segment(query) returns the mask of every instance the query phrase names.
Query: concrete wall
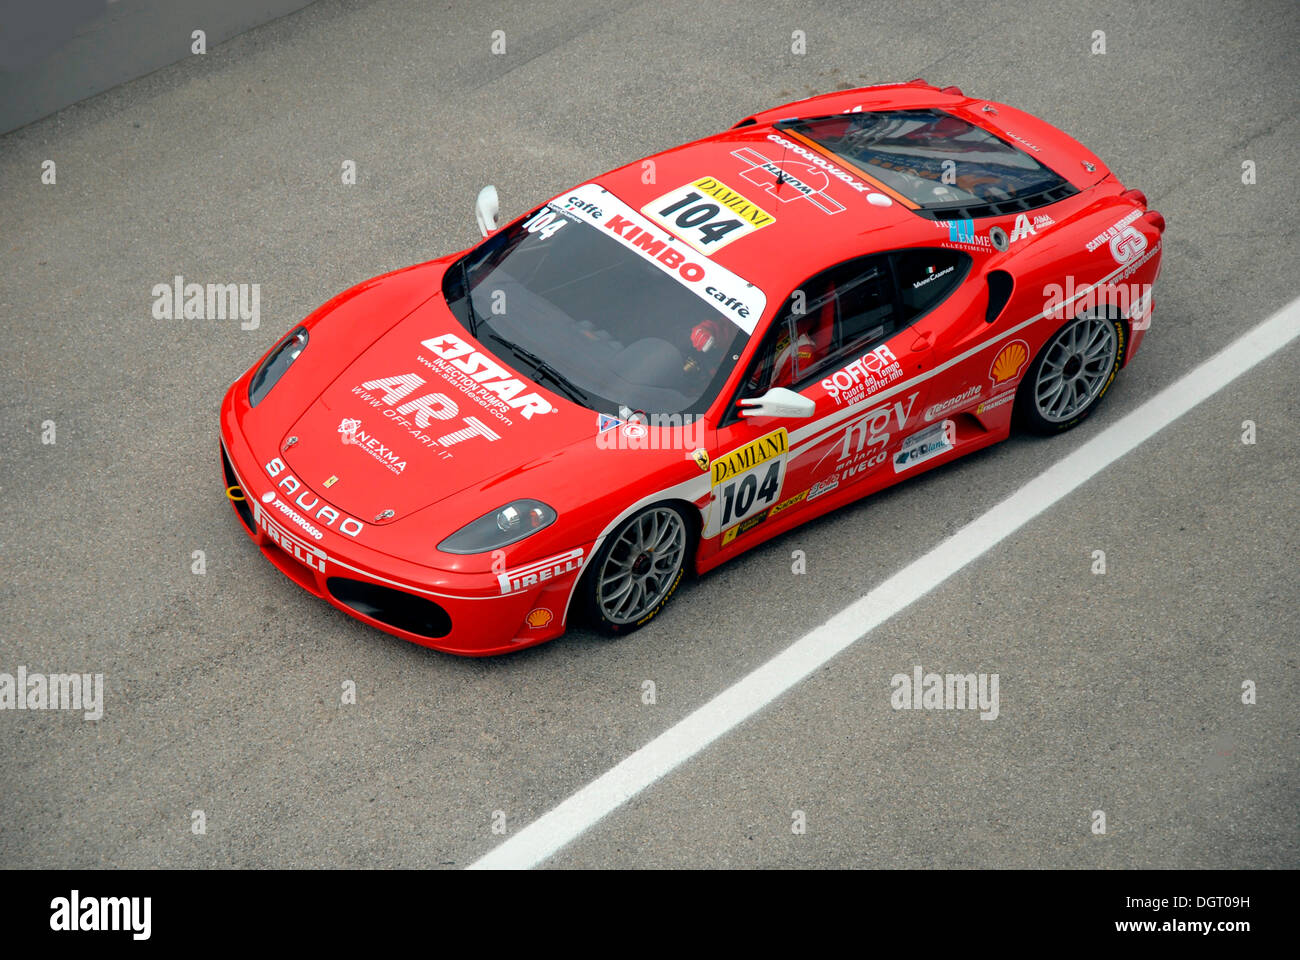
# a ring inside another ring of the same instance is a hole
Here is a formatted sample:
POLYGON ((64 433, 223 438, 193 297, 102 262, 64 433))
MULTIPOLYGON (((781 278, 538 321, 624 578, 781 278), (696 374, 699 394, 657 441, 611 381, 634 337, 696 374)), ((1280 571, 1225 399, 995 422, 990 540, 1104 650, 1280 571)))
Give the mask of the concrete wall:
POLYGON ((311 0, 0 0, 0 134, 26 124, 68 105, 191 55, 192 31, 204 29, 208 49, 244 31, 308 5, 311 0))

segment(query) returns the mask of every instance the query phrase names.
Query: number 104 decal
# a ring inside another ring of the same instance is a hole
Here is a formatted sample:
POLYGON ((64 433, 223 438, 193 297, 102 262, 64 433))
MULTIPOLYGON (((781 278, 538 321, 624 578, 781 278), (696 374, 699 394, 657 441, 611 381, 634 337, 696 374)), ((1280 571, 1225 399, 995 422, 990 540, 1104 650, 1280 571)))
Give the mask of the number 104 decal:
POLYGON ((710 469, 711 484, 714 497, 704 535, 711 537, 769 508, 778 501, 784 481, 789 451, 787 430, 781 428, 714 459, 710 469))
POLYGON ((645 205, 641 212, 704 254, 711 254, 737 239, 776 222, 774 217, 745 197, 713 177, 702 177, 692 183, 672 191, 645 205))

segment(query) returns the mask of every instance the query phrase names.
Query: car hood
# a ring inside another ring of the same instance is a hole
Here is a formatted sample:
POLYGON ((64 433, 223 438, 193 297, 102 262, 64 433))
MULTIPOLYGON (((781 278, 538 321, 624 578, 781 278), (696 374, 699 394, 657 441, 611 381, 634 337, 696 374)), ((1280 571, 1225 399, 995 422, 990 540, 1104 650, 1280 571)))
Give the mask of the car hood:
POLYGON ((368 523, 389 524, 475 484, 510 477, 541 463, 567 445, 596 433, 596 414, 544 388, 473 339, 454 318, 440 294, 426 301, 357 357, 299 416, 282 440, 282 456, 296 475, 320 496, 368 523))

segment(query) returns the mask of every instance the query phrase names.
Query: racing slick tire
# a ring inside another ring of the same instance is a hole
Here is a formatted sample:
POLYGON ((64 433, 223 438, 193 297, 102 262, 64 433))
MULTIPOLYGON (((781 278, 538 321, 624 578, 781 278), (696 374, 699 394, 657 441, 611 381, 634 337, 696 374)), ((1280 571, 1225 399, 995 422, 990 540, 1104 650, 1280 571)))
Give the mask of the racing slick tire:
POLYGON ((684 513, 672 504, 661 503, 649 506, 623 521, 607 538, 588 569, 582 588, 586 617, 597 630, 609 636, 625 635, 634 631, 652 619, 671 599, 684 576, 693 541, 692 527, 684 513))
POLYGON ((1127 331, 1122 320, 1102 314, 1083 314, 1066 323, 1049 338, 1030 366, 1018 390, 1015 409, 1020 423, 1033 433, 1049 436, 1065 432, 1085 420, 1101 403, 1122 366, 1127 340, 1127 331))

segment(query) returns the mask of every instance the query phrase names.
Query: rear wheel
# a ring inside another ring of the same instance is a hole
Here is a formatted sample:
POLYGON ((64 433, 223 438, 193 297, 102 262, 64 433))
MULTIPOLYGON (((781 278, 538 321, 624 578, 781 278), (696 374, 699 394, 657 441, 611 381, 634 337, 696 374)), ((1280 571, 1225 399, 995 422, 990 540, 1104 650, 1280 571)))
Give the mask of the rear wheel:
POLYGON ((1109 389, 1122 364, 1125 341, 1125 331, 1122 321, 1104 316, 1083 315, 1066 324, 1049 339, 1031 365, 1018 391, 1017 406, 1022 422, 1032 431, 1046 435, 1061 433, 1079 424, 1095 410, 1109 389))
POLYGON ((612 635, 626 634, 645 624, 667 604, 683 577, 691 538, 686 518, 675 507, 661 504, 646 508, 623 522, 607 539, 591 565, 585 586, 587 612, 594 625, 603 632, 612 635))

